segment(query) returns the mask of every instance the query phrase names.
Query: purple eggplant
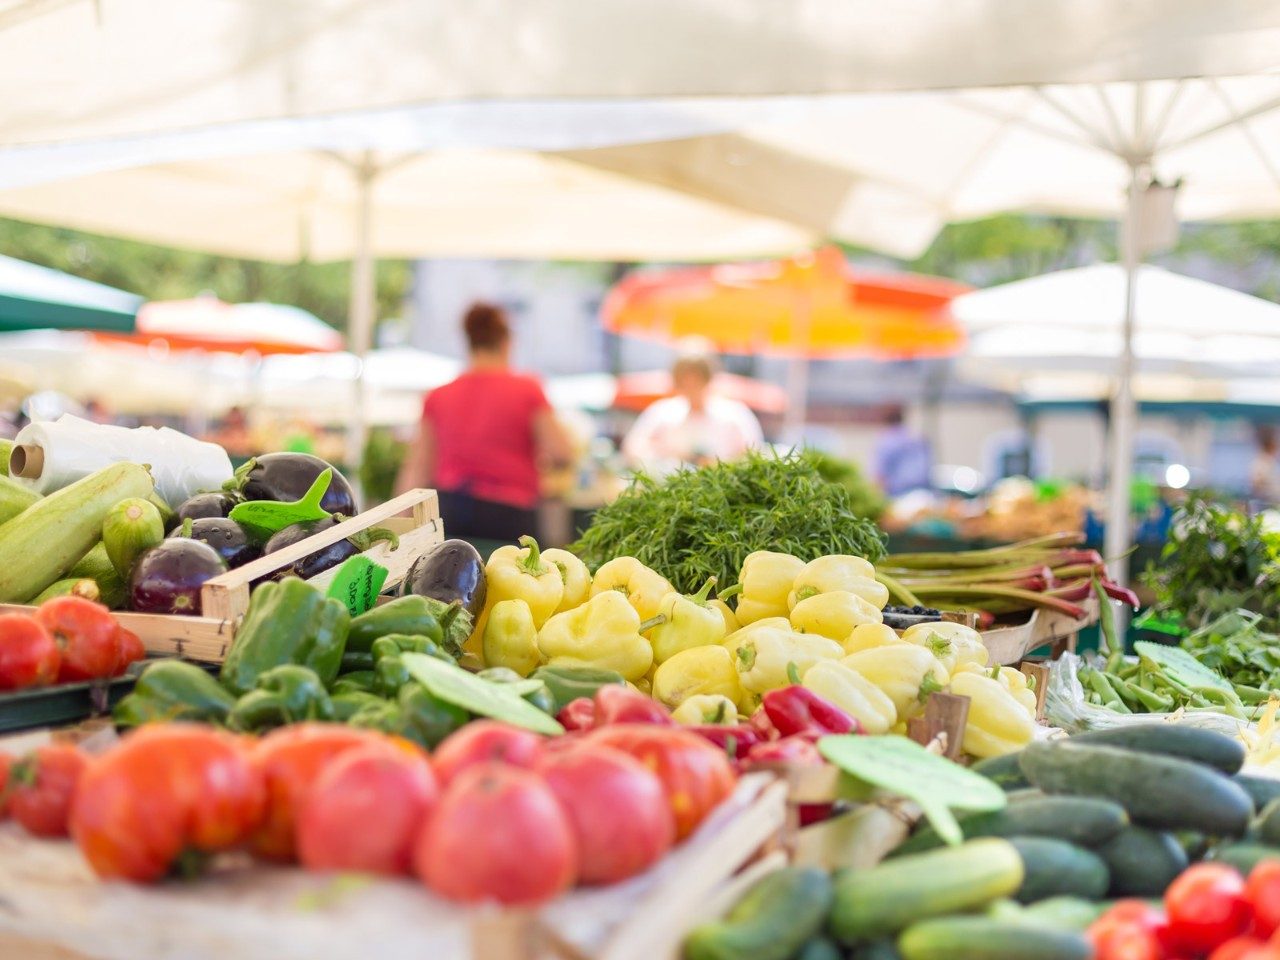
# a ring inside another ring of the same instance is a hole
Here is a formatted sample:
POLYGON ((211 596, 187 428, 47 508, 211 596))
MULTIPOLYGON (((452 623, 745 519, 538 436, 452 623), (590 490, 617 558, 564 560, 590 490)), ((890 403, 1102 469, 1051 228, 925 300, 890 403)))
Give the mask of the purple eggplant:
POLYGON ((166 540, 142 553, 133 566, 128 582, 128 597, 130 610, 152 613, 198 615, 201 611, 201 588, 206 581, 227 571, 227 566, 215 550, 207 544, 198 540, 180 537, 166 540))
POLYGON ((234 506, 243 500, 232 493, 220 492, 212 492, 193 495, 183 502, 175 512, 177 525, 181 525, 182 521, 189 519, 193 521, 208 518, 225 518, 234 506))
POLYGON ((473 546, 465 541, 453 539, 445 541, 413 562, 400 587, 400 594, 418 594, 448 603, 458 600, 473 617, 478 617, 485 604, 487 584, 484 560, 473 546))
MULTIPOLYGON (((291 575, 304 579, 309 579, 330 568, 338 565, 350 557, 366 550, 375 542, 387 540, 398 546, 398 539, 393 532, 384 528, 369 528, 322 548, 283 568, 273 576, 277 579, 291 575)), ((294 524, 280 530, 267 541, 263 549, 263 555, 268 555, 330 528, 346 520, 343 516, 338 515, 328 518, 294 524)))
POLYGON ((333 470, 330 483, 320 503, 320 508, 332 514, 352 516, 357 512, 354 490, 343 475, 324 460, 309 454, 281 452, 266 454, 253 458, 239 468, 231 485, 244 499, 289 502, 301 499, 324 470, 333 470))
POLYGON ((236 568, 262 556, 262 546, 249 535, 244 528, 230 519, 217 517, 205 517, 191 521, 189 527, 186 521, 169 534, 169 538, 186 537, 201 541, 213 548, 229 568, 236 568))

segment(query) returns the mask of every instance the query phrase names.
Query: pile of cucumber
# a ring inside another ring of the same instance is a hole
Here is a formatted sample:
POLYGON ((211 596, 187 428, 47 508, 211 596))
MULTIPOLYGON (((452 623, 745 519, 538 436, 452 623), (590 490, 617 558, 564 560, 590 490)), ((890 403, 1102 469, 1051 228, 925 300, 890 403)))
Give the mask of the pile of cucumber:
POLYGON ((1280 859, 1280 781, 1241 774, 1246 752, 1239 741, 1212 731, 1165 723, 1149 723, 1089 732, 1066 739, 1034 742, 1021 752, 977 764, 973 769, 999 783, 1009 794, 1005 809, 960 817, 965 843, 950 847, 925 824, 874 868, 828 875, 810 868, 788 868, 767 876, 726 918, 695 930, 686 941, 685 960, 1084 960, 1092 954, 1083 932, 1112 898, 1156 898, 1195 859, 1221 860, 1247 873, 1262 859, 1280 859))

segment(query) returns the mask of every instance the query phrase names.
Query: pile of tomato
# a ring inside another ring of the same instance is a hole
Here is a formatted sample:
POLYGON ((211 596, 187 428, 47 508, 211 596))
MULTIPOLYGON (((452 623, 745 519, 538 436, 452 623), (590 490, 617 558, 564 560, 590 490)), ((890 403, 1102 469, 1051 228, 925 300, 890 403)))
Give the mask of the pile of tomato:
POLYGON ((113 677, 123 674, 129 664, 144 657, 145 651, 137 635, 122 627, 106 606, 74 595, 66 595, 47 600, 31 615, 13 613, 0 615, 0 691, 12 690, 113 677))
POLYGON ((1095 960, 1280 960, 1280 860, 1260 862, 1246 878, 1233 867, 1218 863, 1200 863, 1189 868, 1170 885, 1164 896, 1163 908, 1141 900, 1119 901, 1092 925, 1088 933, 1095 948, 1095 960))
POLYGON ((343 725, 310 723, 287 726, 256 740, 207 727, 180 723, 145 725, 99 756, 90 758, 69 744, 48 744, 0 773, 0 800, 27 830, 41 836, 71 836, 99 876, 145 882, 195 870, 220 851, 244 849, 265 860, 315 869, 416 876, 436 893, 457 901, 532 904, 549 900, 577 884, 610 884, 647 870, 696 828, 734 789, 736 776, 726 754, 687 730, 626 723, 553 740, 496 721, 477 721, 452 734, 430 755, 406 740, 343 725))

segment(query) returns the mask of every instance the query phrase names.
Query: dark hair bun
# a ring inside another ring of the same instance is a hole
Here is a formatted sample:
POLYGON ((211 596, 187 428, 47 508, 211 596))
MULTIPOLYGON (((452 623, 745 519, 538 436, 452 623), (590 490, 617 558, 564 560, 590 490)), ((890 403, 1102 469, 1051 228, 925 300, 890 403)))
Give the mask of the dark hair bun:
POLYGON ((476 302, 466 312, 463 324, 468 342, 472 350, 492 350, 502 347, 510 338, 510 328, 506 313, 502 308, 494 304, 483 302, 476 302))

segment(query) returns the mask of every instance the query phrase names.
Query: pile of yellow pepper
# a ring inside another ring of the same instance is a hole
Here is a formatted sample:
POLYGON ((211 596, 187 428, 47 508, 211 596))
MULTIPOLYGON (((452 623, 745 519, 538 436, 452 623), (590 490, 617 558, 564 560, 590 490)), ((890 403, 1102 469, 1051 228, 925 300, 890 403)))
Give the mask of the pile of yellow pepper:
POLYGON ((802 684, 853 716, 867 734, 904 733, 907 721, 922 712, 929 693, 944 689, 971 699, 962 749, 981 759, 1021 749, 1034 735, 1037 697, 1020 670, 987 666, 988 653, 977 632, 963 625, 943 622, 914 625, 900 635, 881 621, 888 594, 869 562, 856 556, 828 555, 806 562, 787 554, 759 551, 746 557, 737 583, 708 600, 714 581, 692 596, 679 593, 662 575, 629 556, 603 563, 593 577, 581 560, 565 550, 542 550, 527 536, 520 545, 498 548, 487 561, 488 595, 467 649, 490 667, 506 667, 525 677, 542 664, 610 669, 673 710, 676 721, 692 724, 735 723, 758 707, 761 694, 793 684, 802 684), (736 609, 724 602, 736 594, 736 609))

